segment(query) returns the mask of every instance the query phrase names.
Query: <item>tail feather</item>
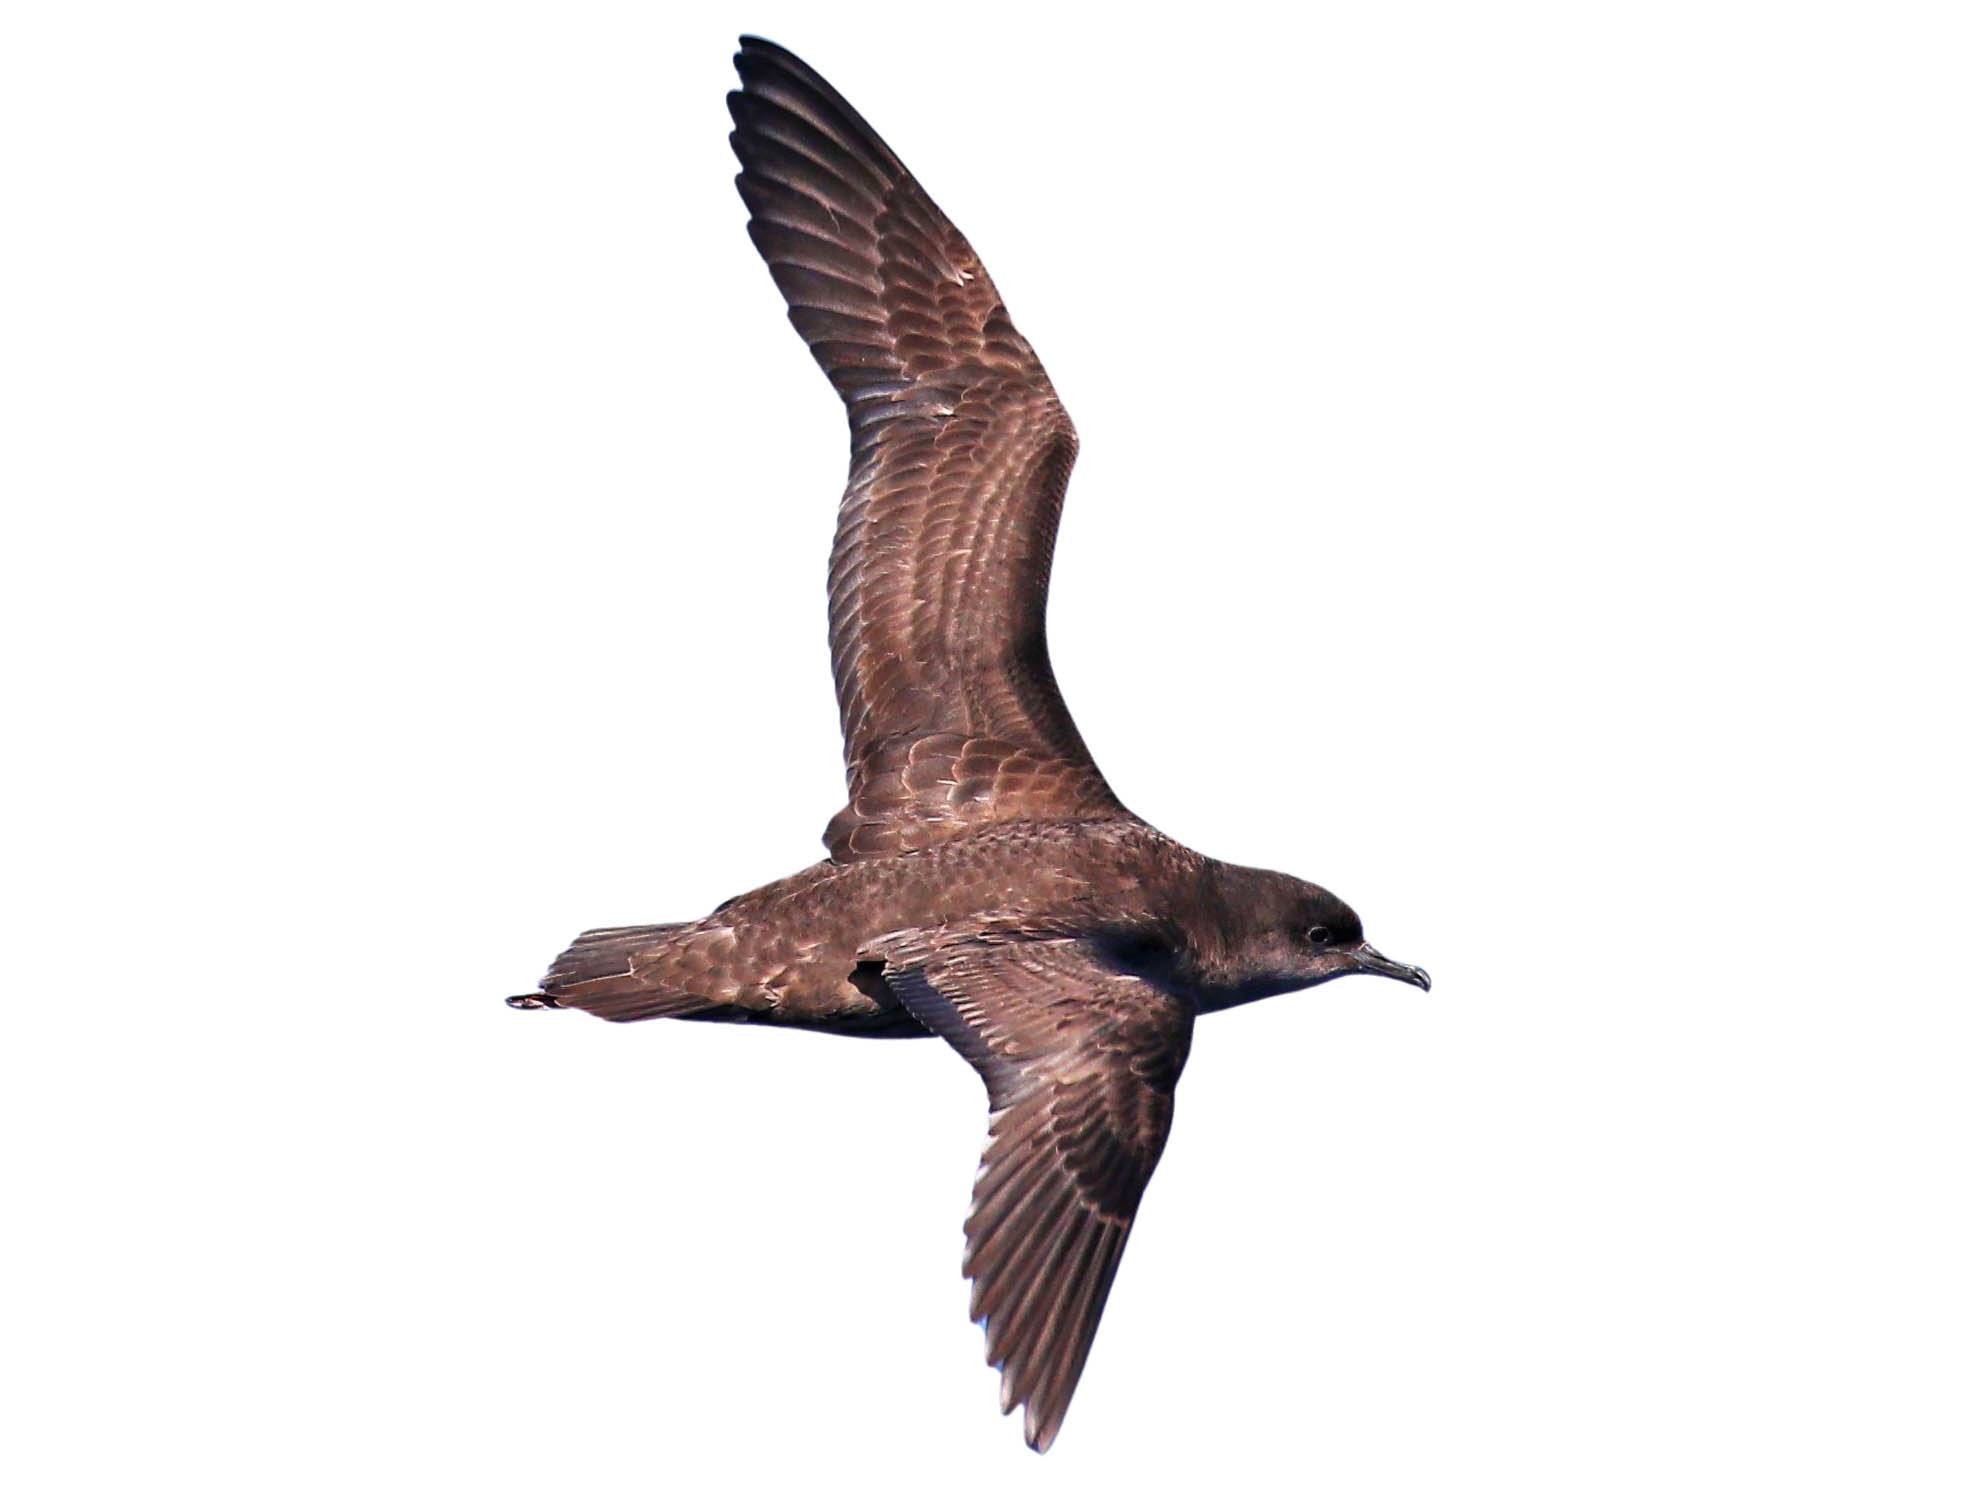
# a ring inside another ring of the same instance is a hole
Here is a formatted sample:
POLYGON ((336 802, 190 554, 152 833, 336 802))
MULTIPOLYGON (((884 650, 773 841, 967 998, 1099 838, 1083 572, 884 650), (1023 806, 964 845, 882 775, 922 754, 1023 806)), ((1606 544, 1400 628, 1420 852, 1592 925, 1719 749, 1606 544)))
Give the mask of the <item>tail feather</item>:
POLYGON ((577 1008, 610 1020, 623 1022, 660 1017, 682 1017, 712 1010, 709 999, 667 987, 656 987, 653 955, 689 923, 666 923, 642 926, 605 928, 585 932, 558 958, 541 981, 539 993, 508 999, 513 1008, 577 1008))

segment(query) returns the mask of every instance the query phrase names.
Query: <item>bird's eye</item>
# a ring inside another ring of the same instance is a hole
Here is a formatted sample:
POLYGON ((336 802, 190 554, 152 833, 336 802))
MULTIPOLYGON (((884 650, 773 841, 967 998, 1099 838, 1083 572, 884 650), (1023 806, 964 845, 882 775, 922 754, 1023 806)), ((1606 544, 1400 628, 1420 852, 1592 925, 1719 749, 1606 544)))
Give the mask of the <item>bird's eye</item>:
POLYGON ((1320 945, 1330 941, 1330 932, 1325 926, 1312 926, 1305 933, 1307 940, 1314 945, 1320 945))

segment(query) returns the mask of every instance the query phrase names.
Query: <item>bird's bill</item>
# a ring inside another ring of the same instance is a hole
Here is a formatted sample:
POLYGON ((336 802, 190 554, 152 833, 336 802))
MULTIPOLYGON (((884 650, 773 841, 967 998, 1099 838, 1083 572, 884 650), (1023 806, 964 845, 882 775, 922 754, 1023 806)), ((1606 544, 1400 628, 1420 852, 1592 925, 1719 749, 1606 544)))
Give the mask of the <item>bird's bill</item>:
POLYGON ((1369 944, 1363 942, 1352 952, 1353 971, 1373 974, 1414 984, 1426 992, 1432 988, 1432 980, 1424 969, 1387 958, 1369 944))

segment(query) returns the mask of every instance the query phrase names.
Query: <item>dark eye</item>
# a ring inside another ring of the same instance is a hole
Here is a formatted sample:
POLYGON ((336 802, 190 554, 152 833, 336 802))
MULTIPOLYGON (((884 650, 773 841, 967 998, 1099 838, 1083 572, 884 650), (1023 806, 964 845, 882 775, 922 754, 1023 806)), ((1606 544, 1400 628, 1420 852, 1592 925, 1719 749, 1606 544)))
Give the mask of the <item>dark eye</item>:
POLYGON ((1321 926, 1311 926, 1305 934, 1307 940, 1314 945, 1320 945, 1330 941, 1330 933, 1327 927, 1321 926))

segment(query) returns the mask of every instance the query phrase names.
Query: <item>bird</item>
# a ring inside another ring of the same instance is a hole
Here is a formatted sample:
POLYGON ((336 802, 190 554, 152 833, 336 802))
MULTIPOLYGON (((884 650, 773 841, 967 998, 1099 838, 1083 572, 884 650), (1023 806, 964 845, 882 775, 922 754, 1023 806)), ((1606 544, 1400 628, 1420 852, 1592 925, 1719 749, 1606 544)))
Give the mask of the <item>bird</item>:
POLYGON ((872 1037, 938 1037, 984 1080, 990 1126, 967 1217, 964 1272, 1006 1413, 1022 1407, 1026 1444, 1046 1452, 1063 1426, 1140 1203, 1169 1134, 1176 1090, 1199 1016, 1361 973, 1431 988, 1427 972, 1379 954, 1350 906, 1326 889, 1285 874, 1222 863, 1171 839, 1121 804, 1082 740, 1052 673, 1045 637, 1046 596, 1060 512, 1078 447, 1073 423, 975 251, 877 132, 818 72, 775 43, 747 35, 734 58, 740 86, 727 96, 749 235, 785 301, 789 318, 847 408, 852 450, 828 571, 830 643, 849 797, 825 831, 826 859, 688 920, 584 932, 513 1007, 579 1009, 608 1020, 728 1021, 872 1037))

